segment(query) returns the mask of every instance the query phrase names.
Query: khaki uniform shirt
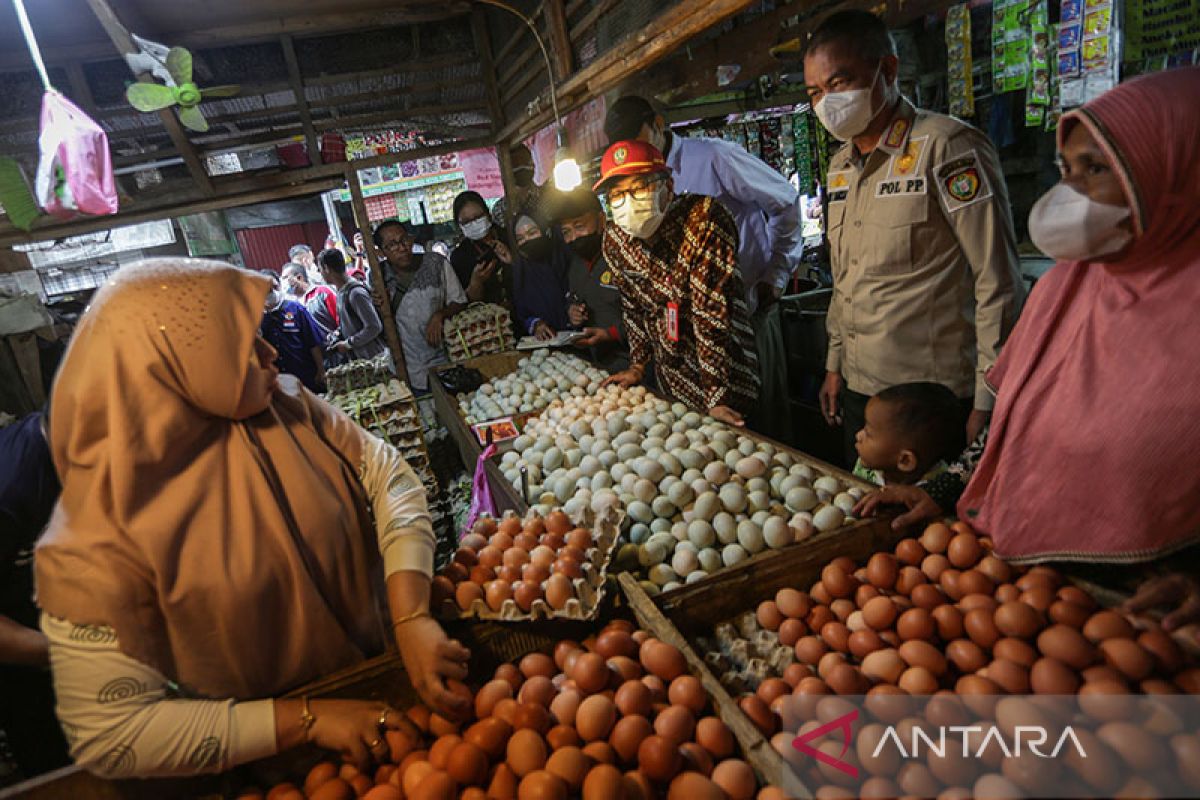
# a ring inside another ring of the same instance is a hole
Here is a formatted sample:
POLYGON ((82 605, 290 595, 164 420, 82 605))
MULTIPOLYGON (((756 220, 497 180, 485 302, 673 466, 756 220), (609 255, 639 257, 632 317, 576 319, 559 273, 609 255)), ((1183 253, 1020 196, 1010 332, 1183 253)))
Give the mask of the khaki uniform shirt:
POLYGON ((952 117, 920 110, 903 98, 892 122, 874 151, 862 159, 849 141, 831 159, 828 180, 828 233, 835 289, 827 320, 829 339, 827 370, 841 373, 849 389, 870 396, 890 386, 915 381, 941 382, 961 397, 975 396, 975 408, 990 410, 995 400, 983 379, 1017 318, 1023 293, 1007 191, 994 147, 980 131, 952 117))

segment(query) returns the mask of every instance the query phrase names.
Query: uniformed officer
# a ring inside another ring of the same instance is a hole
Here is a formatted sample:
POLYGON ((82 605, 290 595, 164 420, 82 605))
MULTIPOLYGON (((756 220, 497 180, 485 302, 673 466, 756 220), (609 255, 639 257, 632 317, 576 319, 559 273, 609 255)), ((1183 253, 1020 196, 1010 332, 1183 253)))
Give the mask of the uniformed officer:
POLYGON ((805 79, 816 115, 830 133, 845 144, 831 159, 825 190, 828 196, 827 227, 835 289, 828 315, 827 375, 820 393, 822 411, 830 425, 842 420, 850 462, 868 398, 891 385, 928 380, 949 386, 970 410, 967 434, 971 439, 983 428, 995 400, 984 380, 1018 314, 1023 293, 1007 191, 994 147, 982 133, 957 119, 916 108, 898 93, 896 48, 882 20, 865 11, 844 11, 828 17, 811 36, 804 57, 805 79))

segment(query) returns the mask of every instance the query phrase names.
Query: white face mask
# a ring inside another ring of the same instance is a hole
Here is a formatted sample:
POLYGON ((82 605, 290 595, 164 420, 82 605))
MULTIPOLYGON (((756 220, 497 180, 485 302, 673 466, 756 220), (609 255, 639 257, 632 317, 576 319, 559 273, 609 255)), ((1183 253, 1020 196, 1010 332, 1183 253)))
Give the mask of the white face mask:
POLYGON ((638 200, 628 195, 623 203, 612 210, 614 223, 632 237, 643 239, 648 239, 655 233, 665 217, 665 206, 666 186, 660 184, 650 196, 643 200, 638 200))
POLYGON ((893 98, 893 87, 885 87, 884 100, 879 109, 872 110, 871 99, 874 86, 881 76, 882 62, 878 68, 869 87, 825 94, 814 107, 814 111, 819 120, 829 133, 840 141, 847 141, 862 133, 882 110, 889 106, 893 98))
POLYGON ((1046 255, 1062 261, 1079 261, 1092 260, 1119 252, 1132 240, 1132 234, 1118 225, 1130 217, 1130 210, 1124 206, 1116 206, 1097 202, 1061 181, 1035 203, 1029 217, 1029 231, 1033 244, 1046 255))
POLYGON ((469 239, 476 241, 482 240, 487 236, 491 229, 491 221, 486 215, 467 223, 459 225, 464 235, 469 239))

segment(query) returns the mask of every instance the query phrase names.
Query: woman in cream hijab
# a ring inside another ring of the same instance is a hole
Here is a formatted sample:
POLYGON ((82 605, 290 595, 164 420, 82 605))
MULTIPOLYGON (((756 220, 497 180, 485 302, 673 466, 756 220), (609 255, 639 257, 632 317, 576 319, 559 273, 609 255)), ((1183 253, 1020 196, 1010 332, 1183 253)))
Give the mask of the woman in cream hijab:
POLYGON ((74 336, 56 381, 51 412, 52 452, 63 487, 62 498, 36 551, 37 597, 49 646, 59 714, 76 762, 108 776, 147 776, 219 771, 310 740, 361 764, 387 754, 384 732, 408 726, 402 714, 369 702, 279 700, 278 695, 378 652, 393 634, 414 685, 432 710, 452 718, 467 708, 443 681, 465 678, 468 653, 427 614, 434 541, 422 483, 394 450, 274 368, 275 351, 256 334, 270 281, 223 263, 181 259, 146 261, 122 268, 96 295, 74 336), (381 613, 382 578, 386 578, 390 625, 381 613))

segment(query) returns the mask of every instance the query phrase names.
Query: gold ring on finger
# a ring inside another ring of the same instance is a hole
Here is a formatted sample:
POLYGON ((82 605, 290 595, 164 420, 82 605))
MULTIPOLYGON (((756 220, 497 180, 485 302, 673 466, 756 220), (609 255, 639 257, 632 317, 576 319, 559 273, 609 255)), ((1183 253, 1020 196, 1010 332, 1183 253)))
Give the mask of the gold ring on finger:
POLYGON ((380 746, 384 743, 382 738, 377 738, 368 744, 369 749, 373 750, 380 746))
POLYGON ((393 710, 389 707, 385 706, 382 710, 379 718, 377 724, 381 728, 387 728, 387 720, 388 714, 393 710))

